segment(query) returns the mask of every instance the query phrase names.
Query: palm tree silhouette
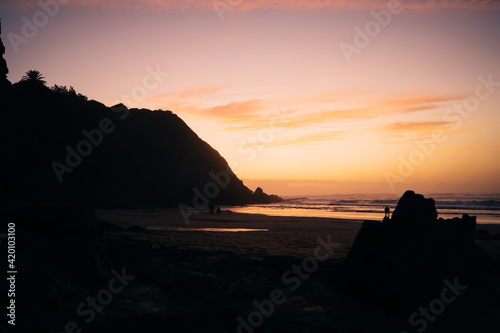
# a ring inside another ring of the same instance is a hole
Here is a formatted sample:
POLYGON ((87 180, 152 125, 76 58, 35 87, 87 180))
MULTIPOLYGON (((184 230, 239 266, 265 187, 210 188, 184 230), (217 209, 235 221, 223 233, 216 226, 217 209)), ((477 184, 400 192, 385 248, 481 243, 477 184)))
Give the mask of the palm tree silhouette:
POLYGON ((46 84, 45 77, 43 77, 41 73, 39 71, 35 70, 30 70, 26 72, 26 74, 22 77, 22 81, 44 85, 46 84))

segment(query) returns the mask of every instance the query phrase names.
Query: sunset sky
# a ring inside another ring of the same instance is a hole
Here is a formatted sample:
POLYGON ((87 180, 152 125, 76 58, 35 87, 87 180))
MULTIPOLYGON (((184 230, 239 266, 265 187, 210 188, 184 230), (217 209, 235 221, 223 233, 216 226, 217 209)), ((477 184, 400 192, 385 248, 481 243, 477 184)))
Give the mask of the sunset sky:
POLYGON ((17 82, 27 70, 36 69, 42 72, 49 85, 71 85, 79 92, 110 106, 122 101, 126 106, 170 110, 179 115, 196 133, 224 156, 247 186, 282 195, 352 193, 397 193, 410 189, 423 193, 450 192, 500 192, 500 2, 479 0, 405 1, 400 3, 374 0, 265 0, 180 1, 176 0, 1 0, 0 13, 10 81, 17 82), (161 72, 156 81, 149 72, 161 72))

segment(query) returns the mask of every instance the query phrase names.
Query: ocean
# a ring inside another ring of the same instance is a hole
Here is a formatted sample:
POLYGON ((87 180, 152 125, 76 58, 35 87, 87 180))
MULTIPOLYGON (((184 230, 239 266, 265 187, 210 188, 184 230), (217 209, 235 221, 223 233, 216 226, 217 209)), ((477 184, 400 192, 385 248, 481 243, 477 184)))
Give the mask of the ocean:
MULTIPOLYGON (((382 220, 384 216, 384 207, 389 206, 392 212, 397 205, 400 196, 385 194, 373 195, 359 194, 339 195, 291 197, 283 197, 286 201, 280 203, 261 205, 250 205, 243 207, 234 207, 230 210, 237 212, 262 214, 274 216, 291 216, 322 217, 378 220, 382 220)), ((425 198, 434 198, 439 217, 445 218, 460 217, 466 213, 477 218, 477 223, 491 223, 500 224, 500 194, 446 194, 440 193, 425 195, 425 198)))

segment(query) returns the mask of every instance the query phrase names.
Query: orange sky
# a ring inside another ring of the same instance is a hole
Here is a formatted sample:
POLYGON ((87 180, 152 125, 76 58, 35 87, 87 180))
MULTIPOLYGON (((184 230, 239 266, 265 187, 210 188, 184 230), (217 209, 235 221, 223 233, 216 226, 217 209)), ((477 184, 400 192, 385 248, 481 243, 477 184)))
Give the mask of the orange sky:
POLYGON ((39 2, 6 0, 1 3, 2 31, 11 81, 16 82, 28 69, 39 69, 50 84, 71 85, 79 92, 109 105, 121 101, 131 107, 161 108, 173 111, 229 161, 238 175, 251 187, 263 186, 266 191, 285 195, 343 193, 399 193, 409 188, 422 192, 498 192, 500 179, 500 2, 481 1, 417 1, 395 2, 364 0, 262 1, 149 0, 145 1, 97 0, 45 0, 47 15, 39 2), (151 71, 166 72, 156 81, 147 77, 151 71), (35 34, 26 27, 26 22, 38 25, 35 34))

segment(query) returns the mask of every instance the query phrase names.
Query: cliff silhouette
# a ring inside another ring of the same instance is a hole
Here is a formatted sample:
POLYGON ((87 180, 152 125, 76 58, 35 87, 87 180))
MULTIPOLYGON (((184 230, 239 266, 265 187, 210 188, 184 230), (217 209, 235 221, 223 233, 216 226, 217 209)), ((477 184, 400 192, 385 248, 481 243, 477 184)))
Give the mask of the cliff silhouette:
POLYGON ((190 207, 198 208, 205 205, 209 200, 222 204, 242 204, 278 201, 279 197, 266 195, 260 188, 254 193, 232 172, 225 159, 214 149, 194 133, 183 120, 170 111, 153 111, 145 109, 129 109, 122 104, 110 108, 96 101, 88 101, 86 97, 77 93, 72 89, 56 86, 50 89, 38 82, 25 79, 11 86, 7 95, 2 100, 3 120, 0 126, 3 159, 9 162, 1 165, 2 181, 0 197, 4 200, 47 202, 58 202, 89 205, 94 207, 173 206, 183 203, 190 207))
MULTIPOLYGON (((169 111, 140 109, 129 109, 123 104, 110 107, 79 94, 72 88, 61 86, 47 87, 40 72, 31 69, 18 83, 10 84, 6 77, 8 70, 6 63, 2 56, 0 63, 0 101, 2 113, 0 132, 1 151, 3 163, 0 167, 0 200, 4 202, 25 202, 75 204, 96 208, 159 207, 171 207, 183 204, 186 208, 204 209, 211 202, 218 204, 244 204, 280 201, 279 197, 266 195, 259 187, 254 193, 233 173, 225 159, 214 149, 194 133, 181 118, 169 111)), ((4 53, 5 47, 0 43, 0 53, 4 53)))

